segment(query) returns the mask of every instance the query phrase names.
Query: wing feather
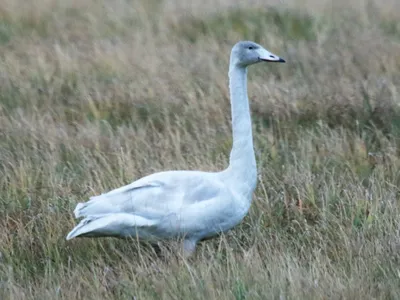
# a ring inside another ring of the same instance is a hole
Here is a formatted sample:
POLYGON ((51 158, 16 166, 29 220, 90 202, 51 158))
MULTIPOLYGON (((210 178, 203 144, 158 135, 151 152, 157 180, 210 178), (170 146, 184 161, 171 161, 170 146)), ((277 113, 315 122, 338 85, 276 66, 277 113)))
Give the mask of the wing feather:
POLYGON ((191 171, 170 171, 153 174, 142 178, 128 185, 116 189, 98 196, 91 197, 89 201, 85 203, 79 203, 74 211, 76 218, 102 214, 119 213, 133 213, 151 219, 159 219, 169 214, 178 212, 186 206, 198 202, 208 200, 215 197, 225 189, 225 186, 215 177, 215 173, 211 173, 191 171))

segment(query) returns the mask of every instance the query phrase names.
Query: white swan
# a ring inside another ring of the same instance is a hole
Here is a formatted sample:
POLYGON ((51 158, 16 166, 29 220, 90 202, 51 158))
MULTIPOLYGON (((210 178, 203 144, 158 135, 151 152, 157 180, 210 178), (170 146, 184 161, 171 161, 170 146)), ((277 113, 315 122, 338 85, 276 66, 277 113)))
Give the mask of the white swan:
POLYGON ((258 44, 248 41, 240 41, 232 49, 230 58, 229 75, 229 85, 232 109, 233 147, 231 151, 229 167, 224 171, 215 173, 196 171, 169 171, 157 173, 144 177, 130 184, 101 195, 93 197, 88 202, 77 204, 74 213, 76 218, 85 217, 68 235, 67 240, 77 237, 113 236, 118 237, 137 236, 142 239, 183 237, 184 254, 189 255, 194 251, 198 241, 228 230, 238 224, 248 212, 257 180, 256 162, 253 148, 252 127, 247 92, 247 66, 263 61, 270 62, 285 62, 283 59, 271 53, 258 44))

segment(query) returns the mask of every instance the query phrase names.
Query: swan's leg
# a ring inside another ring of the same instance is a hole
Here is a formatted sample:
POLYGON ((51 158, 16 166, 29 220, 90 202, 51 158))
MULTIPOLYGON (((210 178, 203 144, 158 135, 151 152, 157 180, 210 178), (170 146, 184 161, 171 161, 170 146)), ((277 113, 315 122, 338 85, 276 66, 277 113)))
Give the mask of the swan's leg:
POLYGON ((184 257, 190 257, 194 252, 196 248, 197 242, 197 240, 191 239, 184 239, 183 244, 183 253, 184 257))

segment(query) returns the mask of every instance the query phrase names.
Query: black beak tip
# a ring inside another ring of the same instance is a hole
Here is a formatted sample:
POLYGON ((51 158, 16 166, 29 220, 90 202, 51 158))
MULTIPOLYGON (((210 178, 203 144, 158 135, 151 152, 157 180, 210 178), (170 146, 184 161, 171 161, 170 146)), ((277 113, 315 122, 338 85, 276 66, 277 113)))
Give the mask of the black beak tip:
POLYGON ((282 58, 280 58, 277 62, 281 63, 285 63, 286 61, 282 58))

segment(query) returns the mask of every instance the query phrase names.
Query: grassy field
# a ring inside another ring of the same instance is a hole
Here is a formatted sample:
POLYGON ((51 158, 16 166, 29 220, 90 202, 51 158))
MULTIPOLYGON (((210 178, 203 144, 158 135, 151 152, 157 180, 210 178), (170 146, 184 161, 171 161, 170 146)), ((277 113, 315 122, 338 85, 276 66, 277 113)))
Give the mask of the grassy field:
POLYGON ((88 0, 72 1, 50 0, 1 0, 0 8, 0 299, 376 299, 400 299, 400 3, 396 0, 335 1, 323 0, 284 1, 195 0, 88 0), (105 239, 78 239, 67 242, 64 237, 76 223, 71 213, 76 203, 156 171, 175 169, 219 170, 227 166, 231 144, 230 112, 227 77, 230 48, 242 39, 254 40, 287 60, 286 64, 253 66, 249 72, 249 88, 259 180, 250 213, 239 226, 225 235, 201 243, 194 257, 186 260, 165 250, 162 258, 148 245, 132 240, 105 239))

